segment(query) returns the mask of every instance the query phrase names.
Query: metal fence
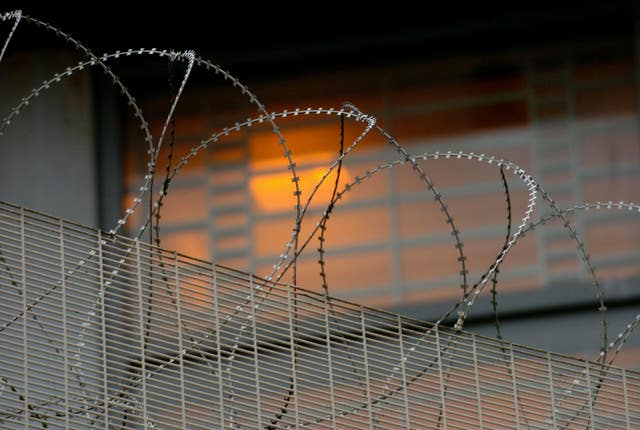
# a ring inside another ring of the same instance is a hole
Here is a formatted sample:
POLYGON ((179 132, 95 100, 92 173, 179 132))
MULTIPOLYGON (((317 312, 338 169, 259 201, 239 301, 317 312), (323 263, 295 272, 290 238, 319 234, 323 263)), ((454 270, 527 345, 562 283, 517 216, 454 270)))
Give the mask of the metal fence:
POLYGON ((481 429, 624 429, 640 428, 640 373, 461 332, 343 301, 296 287, 279 284, 122 237, 117 237, 8 204, 0 203, 0 429, 129 429, 136 428, 179 429, 274 429, 278 428, 383 429, 410 428, 481 429))

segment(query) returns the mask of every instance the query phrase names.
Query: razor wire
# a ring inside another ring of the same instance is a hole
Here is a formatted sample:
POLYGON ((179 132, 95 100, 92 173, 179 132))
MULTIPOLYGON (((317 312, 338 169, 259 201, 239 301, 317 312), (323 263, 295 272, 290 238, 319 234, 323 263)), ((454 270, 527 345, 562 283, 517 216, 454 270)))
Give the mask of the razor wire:
MULTIPOLYGON (((509 161, 489 155, 449 151, 445 153, 411 154, 377 123, 375 117, 364 113, 348 102, 341 108, 300 108, 268 113, 266 108, 246 86, 219 66, 198 57, 191 51, 180 52, 152 49, 130 50, 97 56, 74 39, 50 25, 16 11, 0 15, 1 21, 15 20, 0 54, 1 61, 19 22, 33 23, 55 33, 90 58, 54 75, 28 94, 13 108, 0 127, 0 137, 24 109, 55 84, 88 67, 99 66, 126 98, 141 126, 148 146, 149 161, 143 184, 133 202, 108 233, 109 240, 116 241, 120 230, 139 207, 145 195, 149 195, 149 211, 135 238, 140 239, 148 227, 153 228, 153 216, 159 222, 159 210, 168 192, 172 179, 200 152, 235 132, 266 122, 277 137, 294 184, 295 216, 292 235, 279 259, 273 266, 273 271, 265 277, 268 285, 275 285, 290 268, 295 285, 297 260, 313 237, 318 237, 322 286, 327 293, 324 234, 328 227, 330 215, 342 196, 383 170, 409 164, 432 194, 445 216, 445 223, 451 230, 461 269, 463 294, 461 300, 436 322, 436 328, 456 310, 458 317, 453 329, 461 330, 476 300, 490 279, 493 283, 493 304, 497 319, 496 286, 500 266, 510 250, 524 233, 543 225, 552 218, 560 218, 590 274, 602 317, 602 346, 598 360, 610 365, 640 321, 640 313, 611 343, 608 338, 604 292, 597 278, 583 242, 566 215, 580 210, 599 209, 623 209, 640 212, 640 207, 633 203, 589 203, 565 209, 560 208, 549 194, 525 171, 509 161), (436 160, 442 158, 468 160, 499 166, 504 187, 508 212, 507 240, 493 262, 476 283, 469 288, 462 241, 444 199, 417 161, 436 160), (231 82, 258 110, 259 116, 240 121, 215 133, 190 149, 189 153, 172 167, 170 158, 167 163, 164 182, 157 198, 153 197, 154 180, 159 156, 166 134, 175 119, 175 110, 194 66, 203 67, 231 82), (179 87, 175 94, 158 139, 154 145, 147 122, 131 93, 105 63, 112 60, 133 55, 148 55, 164 57, 171 62, 184 61, 187 67, 179 87), (305 204, 301 202, 301 190, 293 155, 276 121, 298 115, 334 115, 339 117, 342 124, 342 135, 339 154, 312 190, 305 204), (338 191, 342 163, 356 146, 365 140, 373 129, 400 153, 400 158, 366 171, 338 191), (333 191, 320 220, 301 246, 299 235, 309 207, 319 188, 335 169, 337 173, 333 191), (511 216, 510 193, 504 174, 505 169, 521 179, 529 193, 528 205, 514 233, 511 233, 511 216), (359 137, 344 150, 344 119, 366 124, 359 137), (538 194, 546 201, 553 213, 538 220, 531 220, 538 194), (606 357, 609 351, 613 351, 613 357, 606 357)), ((155 374, 150 373, 131 380, 128 385, 110 399, 114 404, 131 402, 136 410, 141 408, 127 391, 155 374)), ((54 291, 64 284, 61 280, 1 327, 0 334, 44 300, 54 291)), ((76 268, 65 274, 69 279, 98 253, 94 249, 86 258, 77 262, 76 268)), ((188 350, 196 349, 211 337, 212 331, 197 339, 190 337, 188 350)), ((247 297, 228 321, 239 316, 255 297, 247 297)), ((156 368, 156 373, 184 358, 184 352, 156 368)), ((78 379, 82 381, 82 364, 69 367, 78 379)), ((286 413, 289 404, 286 394, 280 413, 286 413)), ((271 287, 260 291, 263 295, 257 300, 266 300, 271 287)), ((378 402, 386 399, 395 392, 391 391, 372 402, 378 402)), ((2 382, 17 393, 17 388, 9 384, 3 375, 2 382)), ((134 250, 129 247, 120 263, 134 250)), ((434 331, 429 329, 416 345, 434 331)), ((229 364, 237 351, 233 348, 230 354, 229 364)), ((28 405, 35 415, 38 405, 28 405)), ((89 314, 86 322, 91 325, 93 315, 89 314)), ((223 372, 230 375, 232 363, 223 372)), ((401 358, 404 362, 410 355, 410 351, 401 358)), ((112 278, 119 274, 117 268, 112 274, 112 278)), ((101 246, 108 242, 101 238, 101 246)), ((78 344, 84 342, 81 334, 78 344)), ((327 294, 329 307, 332 301, 327 294)), ((276 424, 281 416, 276 415, 276 424)))

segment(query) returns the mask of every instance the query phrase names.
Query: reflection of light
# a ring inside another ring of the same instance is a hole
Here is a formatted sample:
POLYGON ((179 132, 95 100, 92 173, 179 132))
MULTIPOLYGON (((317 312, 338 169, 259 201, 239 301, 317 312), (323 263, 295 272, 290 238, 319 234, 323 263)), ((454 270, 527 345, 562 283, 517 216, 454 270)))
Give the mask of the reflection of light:
MULTIPOLYGON (((250 181, 250 190, 254 203, 260 211, 271 212, 292 209, 295 204, 294 194, 295 189, 290 171, 276 173, 258 174, 252 177, 250 181)), ((296 171, 299 178, 299 184, 301 192, 301 203, 304 204, 314 188, 320 181, 327 171, 327 167, 318 167, 307 169, 300 169, 296 171)), ((310 207, 327 205, 331 197, 336 175, 335 168, 315 193, 310 207)), ((340 183, 345 184, 353 179, 343 165, 341 173, 340 183)))
MULTIPOLYGON (((162 235, 161 247, 179 252, 180 253, 205 260, 210 258, 208 244, 208 237, 205 230, 193 230, 168 233, 162 235)), ((210 306, 212 299, 210 285, 202 282, 202 280, 194 276, 190 276, 188 271, 179 273, 179 281, 181 290, 180 295, 181 304, 187 309, 197 310, 210 306)))
POLYGON ((192 230, 190 231, 185 231, 166 233, 161 236, 161 247, 179 252, 196 258, 205 259, 210 259, 209 250, 208 237, 205 230, 192 230))

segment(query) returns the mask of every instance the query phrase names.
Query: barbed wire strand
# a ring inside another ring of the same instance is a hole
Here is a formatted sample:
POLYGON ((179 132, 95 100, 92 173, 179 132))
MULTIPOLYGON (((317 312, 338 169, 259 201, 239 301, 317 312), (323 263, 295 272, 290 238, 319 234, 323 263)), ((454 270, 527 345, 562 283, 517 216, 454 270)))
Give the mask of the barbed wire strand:
POLYGON ((22 10, 17 10, 12 12, 8 12, 0 15, 2 21, 10 19, 14 19, 15 20, 14 24, 9 32, 8 36, 6 38, 2 48, 0 51, 0 63, 2 60, 9 44, 21 20, 22 16, 22 10))
MULTIPOLYGON (((500 166, 500 174, 505 198, 506 208, 506 231, 503 249, 507 246, 508 241, 511 235, 512 221, 511 197, 507 180, 505 175, 503 166, 500 166)), ((501 333, 497 297, 497 287, 499 271, 499 266, 497 266, 492 279, 491 300, 492 312, 494 316, 494 323, 496 331, 496 338, 499 340, 504 340, 501 333)))

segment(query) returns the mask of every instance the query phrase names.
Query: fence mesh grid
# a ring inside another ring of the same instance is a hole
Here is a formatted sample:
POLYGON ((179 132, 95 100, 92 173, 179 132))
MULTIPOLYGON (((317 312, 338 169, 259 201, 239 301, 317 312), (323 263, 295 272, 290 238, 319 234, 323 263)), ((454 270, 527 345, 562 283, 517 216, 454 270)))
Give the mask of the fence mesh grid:
POLYGON ((640 373, 461 332, 351 303, 300 288, 266 281, 251 275, 121 237, 117 237, 2 202, 0 212, 0 429, 116 429, 259 428, 394 429, 398 428, 485 429, 640 429, 640 373))

